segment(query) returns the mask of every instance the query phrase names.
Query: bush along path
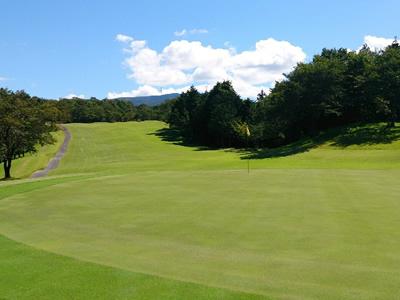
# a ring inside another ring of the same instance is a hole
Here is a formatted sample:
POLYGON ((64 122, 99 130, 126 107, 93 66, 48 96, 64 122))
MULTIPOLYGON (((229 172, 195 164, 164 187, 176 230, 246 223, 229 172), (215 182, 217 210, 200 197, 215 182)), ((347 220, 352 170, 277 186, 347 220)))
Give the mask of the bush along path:
POLYGON ((63 143, 55 156, 49 163, 45 169, 34 172, 31 176, 31 178, 38 178, 43 177, 48 175, 48 173, 58 167, 60 161, 64 155, 68 147, 69 143, 71 139, 71 134, 69 130, 64 126, 60 126, 63 131, 64 131, 64 135, 65 135, 63 143))

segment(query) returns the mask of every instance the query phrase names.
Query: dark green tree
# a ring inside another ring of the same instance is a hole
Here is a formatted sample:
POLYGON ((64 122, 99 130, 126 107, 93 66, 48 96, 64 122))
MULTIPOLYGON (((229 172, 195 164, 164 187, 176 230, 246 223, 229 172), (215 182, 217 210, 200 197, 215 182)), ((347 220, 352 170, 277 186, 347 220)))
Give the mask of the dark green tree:
POLYGON ((378 75, 379 100, 385 108, 388 125, 390 127, 394 127, 396 122, 400 116, 400 46, 397 40, 396 40, 389 46, 378 56, 376 64, 378 75))
POLYGON ((205 110, 207 126, 207 135, 208 137, 207 142, 211 145, 215 145, 220 147, 227 146, 231 146, 235 144, 235 131, 233 127, 233 123, 242 121, 241 113, 243 104, 241 99, 232 86, 231 82, 227 81, 222 82, 218 82, 208 94, 205 105, 205 110))
POLYGON ((203 98, 201 94, 192 86, 188 91, 181 94, 174 102, 171 108, 171 112, 168 120, 170 124, 174 127, 181 128, 183 134, 187 139, 192 140, 199 139, 204 128, 203 123, 204 121, 202 112, 203 104, 203 98))
POLYGON ((56 109, 40 100, 31 97, 26 93, 22 91, 13 92, 2 88, 0 91, 0 163, 3 163, 5 180, 11 178, 11 168, 13 160, 28 153, 35 152, 38 146, 54 142, 51 134, 56 128, 55 123, 58 113, 56 109))

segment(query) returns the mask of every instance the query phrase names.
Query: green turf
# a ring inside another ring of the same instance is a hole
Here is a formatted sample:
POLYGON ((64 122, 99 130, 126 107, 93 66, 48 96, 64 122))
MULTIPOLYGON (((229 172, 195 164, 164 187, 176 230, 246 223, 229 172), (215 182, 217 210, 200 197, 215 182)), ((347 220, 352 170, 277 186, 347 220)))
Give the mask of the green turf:
MULTIPOLYGON (((360 140, 360 132, 364 133, 369 127, 354 128, 348 135, 343 134, 325 141, 320 145, 312 141, 306 140, 288 147, 295 155, 279 156, 279 151, 262 151, 258 153, 248 153, 244 151, 230 150, 206 150, 196 147, 187 147, 179 145, 175 142, 165 142, 157 135, 164 126, 161 122, 154 121, 138 123, 89 124, 76 124, 69 126, 74 139, 66 156, 61 163, 61 167, 53 174, 62 174, 82 172, 96 172, 108 174, 118 174, 136 172, 147 170, 153 171, 176 170, 220 170, 243 169, 247 166, 246 161, 239 158, 252 157, 251 168, 260 169, 268 168, 335 169, 400 169, 400 128, 393 129, 389 138, 381 140, 372 139, 378 143, 372 143, 366 138, 374 136, 370 133, 360 140), (394 137, 396 142, 391 142, 390 137, 394 137), (349 139, 355 141, 350 144, 349 139)), ((375 133, 383 125, 374 125, 375 133)), ((291 151, 280 151, 284 154, 291 151)))
MULTIPOLYGON (((37 153, 29 154, 22 158, 12 161, 12 167, 11 172, 13 178, 25 178, 30 176, 34 172, 38 170, 43 169, 47 166, 48 162, 53 158, 60 147, 64 138, 64 134, 61 130, 54 133, 55 143, 47 145, 40 147, 37 153)), ((0 178, 4 178, 4 171, 1 167, 0 178)))
POLYGON ((260 296, 236 292, 155 277, 89 263, 34 249, 0 236, 0 264, 1 268, 0 285, 0 299, 99 299, 228 299, 267 299, 260 296))
POLYGON ((0 280, 0 290, 8 291, 1 298, 26 298, 45 295, 51 298, 94 298, 100 294, 106 298, 137 299, 189 299, 252 298, 255 294, 273 299, 397 299, 400 283, 400 183, 400 143, 397 129, 385 132, 382 125, 365 126, 312 140, 304 140, 290 147, 252 153, 229 150, 205 150, 162 141, 159 134, 164 125, 159 122, 69 125, 73 138, 69 149, 59 168, 49 178, 38 181, 3 183, 0 189, 0 233, 13 240, 0 239, 0 247, 6 248, 0 268, 5 267, 7 280, 0 280), (51 264, 56 260, 66 264, 59 275, 34 266, 51 264), (20 274, 7 264, 7 257, 25 270, 20 274), (40 274, 37 287, 26 278, 40 274), (81 283, 91 273, 88 290, 81 283), (248 156, 252 157, 250 175, 246 169, 248 156), (56 286, 63 286, 65 293, 60 295, 56 286), (38 294, 27 294, 32 288, 38 294))

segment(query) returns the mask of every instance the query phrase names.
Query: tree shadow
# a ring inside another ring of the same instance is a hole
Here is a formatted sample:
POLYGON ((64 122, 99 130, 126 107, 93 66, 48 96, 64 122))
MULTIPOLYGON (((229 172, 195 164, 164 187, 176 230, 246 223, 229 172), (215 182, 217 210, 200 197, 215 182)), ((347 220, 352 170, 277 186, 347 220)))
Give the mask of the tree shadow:
POLYGON ((289 156, 301 153, 307 152, 323 144, 327 143, 331 146, 340 148, 344 148, 355 145, 362 146, 381 144, 389 144, 397 140, 400 140, 400 127, 388 127, 383 123, 380 124, 364 125, 348 127, 340 127, 329 130, 325 133, 276 148, 247 149, 237 152, 241 153, 241 159, 261 159, 283 157, 289 156))
POLYGON ((180 131, 176 129, 166 128, 162 128, 160 129, 159 129, 154 132, 148 133, 148 135, 153 135, 158 137, 163 141, 169 142, 174 144, 177 145, 185 145, 183 137, 180 132, 180 131))
POLYGON ((0 177, 0 182, 6 182, 13 181, 21 179, 22 178, 18 178, 14 177, 8 178, 2 177, 1 179, 0 177))
POLYGON ((148 133, 148 135, 153 135, 158 137, 159 138, 163 141, 171 143, 175 145, 183 146, 192 148, 196 151, 215 150, 218 148, 214 148, 198 144, 184 138, 185 137, 181 134, 180 130, 172 128, 161 128, 152 133, 148 133))
MULTIPOLYGON (((400 126, 389 128, 383 123, 378 124, 364 125, 357 125, 342 127, 331 129, 324 133, 316 135, 312 137, 304 138, 296 142, 286 145, 274 148, 249 148, 245 149, 235 148, 225 149, 226 152, 231 152, 238 153, 243 160, 252 159, 261 159, 285 157, 307 152, 326 143, 333 147, 344 148, 354 145, 363 146, 363 145, 388 144, 400 139, 400 126)), ((174 144, 193 148, 195 151, 216 150, 220 149, 197 144, 184 139, 179 130, 171 128, 163 128, 147 135, 154 135, 158 137, 163 141, 169 142, 174 144)))
POLYGON ((245 160, 250 159, 265 159, 270 158, 285 157, 301 153, 307 152, 323 143, 323 141, 319 138, 314 139, 310 138, 309 139, 301 141, 287 145, 274 148, 264 148, 252 149, 238 150, 237 152, 241 154, 241 159, 245 160))
POLYGON ((400 139, 400 127, 389 127, 385 124, 376 124, 378 125, 362 126, 363 127, 350 128, 345 132, 333 138, 332 146, 343 147, 343 148, 348 147, 354 145, 360 145, 389 144, 396 140, 400 139))

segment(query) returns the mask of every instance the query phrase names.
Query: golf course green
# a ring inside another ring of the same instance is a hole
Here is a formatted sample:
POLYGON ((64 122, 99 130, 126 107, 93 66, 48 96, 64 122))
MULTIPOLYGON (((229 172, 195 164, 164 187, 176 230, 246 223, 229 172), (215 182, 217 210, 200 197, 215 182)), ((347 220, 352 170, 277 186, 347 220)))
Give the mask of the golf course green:
MULTIPOLYGON (((383 124, 346 128, 309 140, 304 140, 279 149, 254 151, 228 149, 216 150, 184 145, 164 123, 156 121, 140 122, 77 124, 66 125, 72 136, 68 149, 59 166, 46 177, 0 182, 0 299, 398 299, 400 291, 400 126, 386 130, 383 124)), ((27 177, 31 172, 21 167, 19 177, 27 177)), ((55 145, 38 153, 54 153, 55 145)), ((27 156, 15 165, 22 166, 27 156)))

